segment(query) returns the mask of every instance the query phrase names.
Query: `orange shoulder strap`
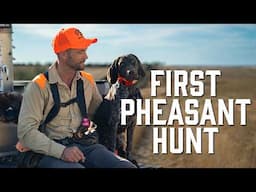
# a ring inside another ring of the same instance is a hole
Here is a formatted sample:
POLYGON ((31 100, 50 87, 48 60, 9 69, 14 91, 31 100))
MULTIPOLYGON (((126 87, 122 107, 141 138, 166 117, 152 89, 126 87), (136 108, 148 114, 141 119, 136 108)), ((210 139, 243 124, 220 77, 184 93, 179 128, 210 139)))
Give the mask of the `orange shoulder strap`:
POLYGON ((84 71, 80 71, 81 76, 87 79, 88 81, 89 79, 89 81, 93 86, 94 84, 94 79, 92 75, 91 74, 84 71))
POLYGON ((43 89, 47 86, 46 85, 47 80, 44 74, 42 73, 38 75, 32 80, 32 81, 38 84, 38 86, 42 89, 43 89))
MULTIPOLYGON (((44 74, 42 73, 38 75, 32 80, 32 81, 37 83, 40 88, 43 89, 45 88, 47 80, 44 74)), ((94 85, 94 79, 92 75, 91 74, 84 71, 80 71, 81 76, 85 78, 93 85, 94 85)))

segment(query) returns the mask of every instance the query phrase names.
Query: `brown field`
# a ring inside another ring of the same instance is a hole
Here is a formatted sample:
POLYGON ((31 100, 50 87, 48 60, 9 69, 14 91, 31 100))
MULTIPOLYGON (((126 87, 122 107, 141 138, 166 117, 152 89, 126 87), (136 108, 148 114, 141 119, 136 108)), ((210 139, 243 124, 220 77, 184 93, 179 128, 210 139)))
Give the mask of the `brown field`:
MULTIPOLYGON (((256 67, 243 67, 223 68, 217 67, 211 69, 220 69, 223 75, 217 79, 217 97, 213 99, 214 113, 217 107, 214 101, 219 98, 227 99, 246 98, 251 99, 251 105, 247 105, 247 126, 240 126, 240 107, 235 107, 234 111, 235 119, 235 126, 229 126, 225 120, 223 126, 219 126, 219 133, 215 135, 215 147, 214 154, 208 154, 208 138, 203 133, 202 142, 202 154, 197 154, 194 152, 192 146, 192 154, 188 154, 184 153, 180 154, 173 154, 169 152, 166 154, 154 154, 152 149, 153 145, 153 134, 152 127, 143 128, 145 129, 139 143, 138 142, 134 149, 134 153, 140 163, 152 165, 156 167, 173 168, 256 168, 256 107, 256 87, 254 83, 256 83, 256 67)), ((209 80, 206 79, 205 96, 201 97, 195 97, 201 103, 205 98, 209 98, 209 80)), ((164 105, 163 109, 164 115, 159 119, 168 119, 170 109, 166 107, 169 105, 164 105)), ((166 98, 165 93, 165 87, 163 86, 158 91, 158 98, 166 98)), ((142 90, 144 98, 150 98, 150 88, 146 88, 142 90)), ((189 97, 176 97, 183 106, 185 100, 189 97)), ((184 67, 178 69, 183 69, 189 71, 192 69, 198 69, 207 70, 202 68, 192 68, 184 67)), ((164 68, 174 70, 179 68, 171 67, 166 67, 164 68)), ((167 97, 169 102, 174 98, 172 97, 167 97)), ((160 83, 164 86, 164 80, 160 83)), ((202 107, 200 107, 198 111, 202 111, 202 107)), ((188 127, 195 129, 192 125, 188 127)), ((215 114, 216 120, 217 120, 216 112, 215 114)), ((141 128, 137 126, 137 130, 141 128)))

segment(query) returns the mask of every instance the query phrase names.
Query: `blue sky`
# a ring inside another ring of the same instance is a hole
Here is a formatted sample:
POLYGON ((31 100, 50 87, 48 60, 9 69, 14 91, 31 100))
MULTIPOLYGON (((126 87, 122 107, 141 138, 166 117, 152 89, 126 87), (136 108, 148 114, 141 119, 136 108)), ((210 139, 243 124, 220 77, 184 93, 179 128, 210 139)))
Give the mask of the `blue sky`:
POLYGON ((32 63, 39 62, 43 64, 49 62, 55 61, 56 57, 52 49, 51 44, 52 39, 58 31, 62 28, 73 26, 79 28, 85 37, 91 38, 94 37, 98 38, 98 42, 90 46, 88 50, 89 59, 85 62, 90 63, 111 63, 117 57, 124 54, 132 53, 137 55, 142 62, 160 62, 166 65, 224 65, 228 66, 237 65, 256 65, 256 24, 13 24, 13 44, 15 47, 13 54, 16 59, 13 63, 32 63))

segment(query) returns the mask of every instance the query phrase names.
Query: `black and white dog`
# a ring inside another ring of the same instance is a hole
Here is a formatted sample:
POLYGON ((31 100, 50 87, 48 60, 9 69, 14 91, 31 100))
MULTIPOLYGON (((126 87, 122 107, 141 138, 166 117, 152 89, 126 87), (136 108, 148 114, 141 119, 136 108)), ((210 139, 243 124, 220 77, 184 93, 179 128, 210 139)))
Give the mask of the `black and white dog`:
POLYGON ((108 93, 105 97, 102 103, 98 109, 95 115, 95 120, 96 124, 98 124, 99 142, 107 147, 109 150, 114 151, 120 156, 126 158, 136 164, 137 164, 133 158, 131 153, 132 151, 133 136, 134 128, 136 124, 136 113, 132 116, 127 117, 127 125, 121 125, 120 121, 121 113, 121 99, 134 99, 136 102, 136 99, 142 99, 142 96, 140 90, 137 85, 145 76, 145 72, 140 61, 136 55, 132 54, 121 56, 114 60, 114 61, 110 66, 107 73, 107 80, 111 83, 111 87, 108 93))

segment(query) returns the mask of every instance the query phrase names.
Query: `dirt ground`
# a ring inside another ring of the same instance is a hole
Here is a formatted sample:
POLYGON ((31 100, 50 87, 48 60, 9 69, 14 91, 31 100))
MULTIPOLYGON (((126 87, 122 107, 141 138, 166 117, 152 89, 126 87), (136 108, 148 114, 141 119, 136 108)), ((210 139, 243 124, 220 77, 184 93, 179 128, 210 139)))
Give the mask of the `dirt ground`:
MULTIPOLYGON (((196 97, 200 103, 204 101, 204 99, 209 98, 213 100, 214 112, 217 113, 217 104, 216 100, 222 98, 226 101, 229 99, 251 99, 251 105, 247 105, 247 123, 244 127, 240 125, 240 106, 234 107, 235 124, 234 126, 228 125, 225 120, 223 126, 215 126, 219 128, 219 133, 215 135, 214 150, 214 154, 208 154, 208 137, 202 135, 202 154, 198 154, 192 149, 192 154, 180 153, 182 154, 174 154, 169 151, 165 154, 161 154, 161 146, 159 154, 153 154, 153 133, 152 126, 137 126, 136 129, 135 135, 139 133, 140 137, 138 137, 133 152, 138 162, 144 165, 150 165, 154 167, 171 168, 256 168, 256 162, 256 102, 256 67, 236 67, 224 68, 216 67, 211 69, 217 69, 221 70, 222 74, 217 80, 217 98, 210 98, 208 93, 210 84, 206 78, 205 96, 201 97, 196 97)), ((170 103, 174 97, 165 97, 165 82, 163 78, 161 81, 161 87, 158 91, 157 98, 167 99, 170 103)), ((164 105, 163 109, 164 113, 161 119, 167 119, 170 111, 170 106, 164 105)), ((192 68, 184 67, 180 68, 170 67, 165 67, 165 69, 170 69, 174 70, 181 69, 188 71, 192 69, 199 69, 205 71, 207 68, 192 68)), ((150 98, 150 83, 147 88, 142 89, 143 98, 150 98)), ((182 106, 184 101, 191 97, 175 97, 175 99, 179 99, 182 106)), ((203 110, 200 104, 199 112, 203 110)), ((193 130, 197 127, 190 126, 193 130)), ((177 124, 174 128, 178 128, 177 124)))

